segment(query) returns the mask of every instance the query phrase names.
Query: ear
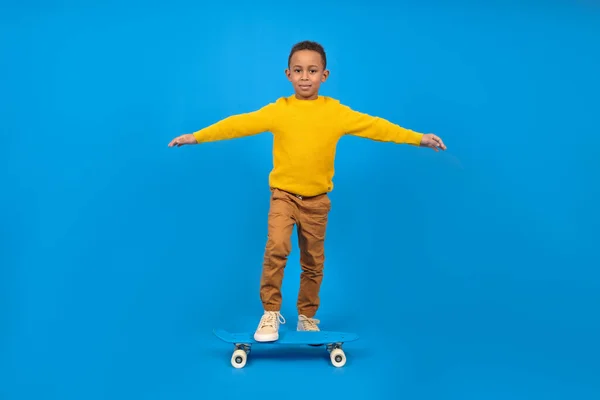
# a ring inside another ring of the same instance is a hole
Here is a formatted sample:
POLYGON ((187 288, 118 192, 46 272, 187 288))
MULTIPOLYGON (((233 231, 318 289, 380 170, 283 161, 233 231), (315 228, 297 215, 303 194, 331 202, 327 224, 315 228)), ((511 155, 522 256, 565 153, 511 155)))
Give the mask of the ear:
POLYGON ((330 74, 329 70, 325 70, 322 75, 321 82, 325 82, 328 78, 329 76, 329 72, 330 74))
POLYGON ((287 78, 287 79, 291 81, 291 70, 290 72, 289 68, 286 68, 284 72, 287 78))

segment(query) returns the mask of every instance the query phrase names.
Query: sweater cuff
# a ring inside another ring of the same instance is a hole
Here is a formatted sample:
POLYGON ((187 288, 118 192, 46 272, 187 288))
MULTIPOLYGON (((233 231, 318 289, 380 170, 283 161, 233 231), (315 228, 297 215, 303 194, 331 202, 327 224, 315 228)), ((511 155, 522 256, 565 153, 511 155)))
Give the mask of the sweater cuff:
POLYGON ((422 133, 415 132, 409 142, 409 144, 416 146, 420 146, 421 141, 424 134, 422 133))

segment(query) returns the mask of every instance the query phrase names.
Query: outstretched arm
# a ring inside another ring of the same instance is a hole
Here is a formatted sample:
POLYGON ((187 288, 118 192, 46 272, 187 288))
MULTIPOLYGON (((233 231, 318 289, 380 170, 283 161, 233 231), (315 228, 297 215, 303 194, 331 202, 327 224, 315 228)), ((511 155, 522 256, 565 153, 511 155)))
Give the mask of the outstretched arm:
POLYGON ((399 144, 409 144, 417 146, 433 148, 436 152, 439 149, 445 150, 446 148, 441 139, 435 135, 431 134, 423 134, 400 126, 382 118, 373 116, 353 110, 347 106, 342 106, 342 116, 343 125, 347 134, 382 142, 391 142, 399 144))
POLYGON ((272 129, 272 123, 276 104, 272 103, 257 110, 252 112, 234 115, 221 120, 207 127, 192 133, 179 136, 175 138, 169 143, 169 147, 178 147, 185 145, 202 143, 239 138, 258 134, 272 129))

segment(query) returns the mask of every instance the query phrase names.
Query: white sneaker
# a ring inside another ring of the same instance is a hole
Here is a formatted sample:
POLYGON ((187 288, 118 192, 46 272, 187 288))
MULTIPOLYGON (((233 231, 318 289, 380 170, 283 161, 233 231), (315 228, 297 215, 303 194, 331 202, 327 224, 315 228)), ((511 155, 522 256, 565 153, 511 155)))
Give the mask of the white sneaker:
POLYGON ((254 339, 258 342, 263 342, 276 341, 279 337, 278 332, 280 323, 285 325, 285 320, 282 315, 278 312, 265 311, 260 321, 256 331, 254 335, 254 339))
POLYGON ((317 324, 321 323, 318 319, 310 318, 306 317, 306 316, 301 314, 298 318, 297 330, 300 331, 319 331, 317 324))

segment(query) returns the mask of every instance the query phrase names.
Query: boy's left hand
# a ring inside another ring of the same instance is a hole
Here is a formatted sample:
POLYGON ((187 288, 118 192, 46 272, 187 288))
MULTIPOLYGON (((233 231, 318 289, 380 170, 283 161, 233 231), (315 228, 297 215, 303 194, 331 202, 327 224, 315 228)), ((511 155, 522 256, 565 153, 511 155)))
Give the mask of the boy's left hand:
POLYGON ((420 144, 421 147, 427 147, 431 148, 437 152, 439 149, 446 150, 446 147, 442 140, 437 136, 433 134, 424 134, 422 137, 420 144))

